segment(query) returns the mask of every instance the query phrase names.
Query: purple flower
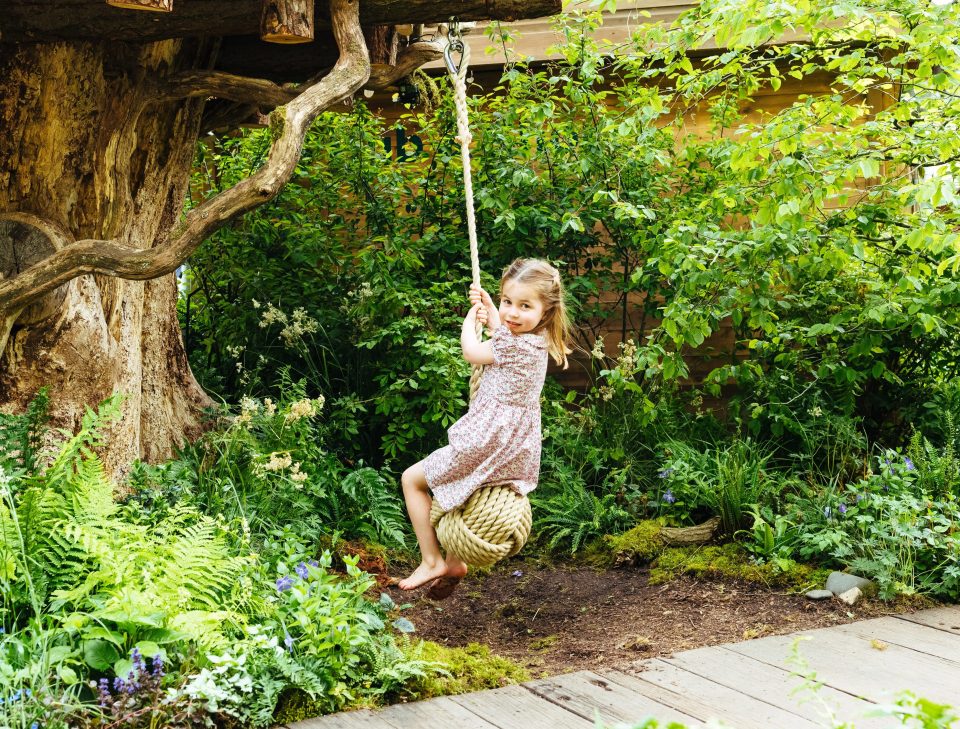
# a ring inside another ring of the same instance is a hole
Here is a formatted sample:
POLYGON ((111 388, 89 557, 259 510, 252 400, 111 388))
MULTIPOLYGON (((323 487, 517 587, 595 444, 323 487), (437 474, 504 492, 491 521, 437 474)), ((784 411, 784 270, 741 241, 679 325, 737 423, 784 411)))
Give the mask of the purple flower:
POLYGON ((675 503, 677 499, 670 489, 669 489, 663 494, 662 499, 666 504, 671 504, 675 503))
POLYGON ((283 592, 289 590, 293 585, 293 579, 288 576, 283 576, 276 580, 276 588, 279 592, 283 592))
POLYGON ((158 654, 153 657, 152 662, 152 675, 157 678, 162 678, 164 675, 164 668, 163 659, 161 654, 158 654))
POLYGON ((98 690, 99 704, 101 707, 105 707, 109 702, 111 695, 109 684, 109 679, 104 677, 100 679, 97 685, 98 690))
POLYGON ((664 479, 670 476, 674 471, 673 467, 669 467, 658 472, 658 478, 664 479))
POLYGON ((908 457, 904 457, 904 463, 907 471, 911 471, 915 470, 914 462, 908 457))
POLYGON ((522 570, 517 569, 519 570, 515 570, 512 574, 513 577, 521 577, 523 574, 522 570))
POLYGON ((134 647, 131 652, 131 661, 138 674, 146 671, 146 666, 143 658, 138 648, 134 647))
POLYGON ((843 502, 841 502, 838 506, 838 510, 841 515, 846 514, 847 510, 847 505, 843 502))
POLYGON ((298 576, 302 579, 307 579, 309 573, 307 565, 302 562, 295 567, 295 571, 298 576))
POLYGON ((113 690, 120 693, 124 688, 124 683, 123 679, 119 677, 115 677, 113 681, 113 690))
POLYGON ((309 560, 307 564, 310 566, 317 568, 319 567, 319 564, 317 560, 309 560))

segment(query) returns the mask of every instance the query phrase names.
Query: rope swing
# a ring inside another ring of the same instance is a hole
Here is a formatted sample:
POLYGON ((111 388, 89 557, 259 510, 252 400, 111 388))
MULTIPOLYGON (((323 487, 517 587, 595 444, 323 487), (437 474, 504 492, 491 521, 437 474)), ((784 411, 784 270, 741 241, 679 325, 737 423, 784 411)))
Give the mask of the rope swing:
MULTIPOLYGON (((519 494, 507 485, 484 486, 474 492, 463 505, 445 512, 433 501, 430 518, 441 544, 447 552, 453 552, 471 566, 487 566, 518 553, 529 537, 532 521, 532 512, 528 498, 519 494)), ((470 146, 472 139, 469 124, 465 78, 469 62, 469 47, 462 41, 457 20, 453 19, 450 24, 444 58, 452 84, 463 171, 465 203, 473 283, 480 286, 480 270, 471 173, 470 146), (455 53, 461 54, 459 64, 452 58, 455 53)), ((470 401, 476 396, 483 370, 482 365, 473 365, 470 382, 470 401)), ((483 325, 477 322, 477 339, 482 337, 483 325)))

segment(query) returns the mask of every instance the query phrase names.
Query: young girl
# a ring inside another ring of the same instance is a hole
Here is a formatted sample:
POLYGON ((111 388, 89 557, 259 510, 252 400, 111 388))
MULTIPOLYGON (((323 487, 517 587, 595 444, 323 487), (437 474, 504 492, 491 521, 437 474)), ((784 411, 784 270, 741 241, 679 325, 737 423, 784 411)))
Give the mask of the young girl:
POLYGON ((470 364, 486 365, 476 395, 467 413, 448 430, 449 443, 406 470, 401 479, 407 509, 420 547, 422 562, 410 576, 399 582, 400 589, 409 590, 432 583, 427 596, 437 599, 447 597, 467 572, 467 565, 456 555, 449 552, 444 560, 438 538, 430 522, 431 492, 445 512, 464 503, 473 492, 481 487, 501 483, 508 484, 524 496, 537 486, 541 446, 540 395, 547 367, 548 353, 559 364, 567 367, 569 324, 559 272, 547 262, 535 259, 517 259, 502 273, 499 311, 485 290, 471 285, 470 298, 472 306, 462 324, 461 345, 464 357, 470 364), (476 322, 485 323, 493 338, 481 343, 476 335, 476 322))

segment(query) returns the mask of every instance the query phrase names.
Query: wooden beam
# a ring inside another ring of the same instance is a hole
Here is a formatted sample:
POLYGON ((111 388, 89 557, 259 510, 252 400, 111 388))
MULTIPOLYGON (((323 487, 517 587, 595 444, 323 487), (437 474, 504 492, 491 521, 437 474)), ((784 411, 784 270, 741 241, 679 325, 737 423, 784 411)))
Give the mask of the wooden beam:
POLYGON ((106 0, 107 4, 114 7, 126 9, 140 10, 158 12, 173 12, 173 0, 106 0))
POLYGON ((263 0, 260 31, 260 36, 262 40, 273 43, 286 44, 295 44, 311 42, 314 38, 314 0, 263 0))
MULTIPOLYGON (((262 0, 181 0, 171 13, 119 12, 101 0, 47 0, 41 3, 36 0, 2 0, 3 9, 0 25, 3 44, 23 42, 52 42, 64 40, 117 41, 149 41, 175 37, 259 35, 262 0)), ((360 16, 362 25, 437 24, 455 15, 463 21, 484 20, 510 20, 550 16, 561 10, 561 0, 381 0, 365 0, 361 3, 360 16)), ((325 3, 319 3, 315 9, 314 26, 316 31, 331 27, 325 3)))

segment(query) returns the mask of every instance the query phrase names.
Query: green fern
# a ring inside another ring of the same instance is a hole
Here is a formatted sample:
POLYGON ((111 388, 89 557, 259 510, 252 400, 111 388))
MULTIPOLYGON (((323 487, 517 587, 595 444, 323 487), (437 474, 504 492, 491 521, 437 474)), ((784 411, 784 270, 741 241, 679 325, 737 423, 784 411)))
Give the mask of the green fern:
POLYGON ((41 436, 47 422, 49 400, 46 388, 42 388, 29 405, 26 412, 21 415, 0 414, 0 466, 9 469, 21 469, 31 474, 36 468, 36 459, 40 448, 41 436))
MULTIPOLYGON (((17 512, 23 537, 23 566, 29 570, 39 595, 52 611, 84 612, 94 620, 144 626, 169 627, 206 644, 215 643, 225 624, 242 621, 244 592, 237 587, 249 566, 249 560, 235 556, 216 521, 185 508, 176 509, 153 527, 126 521, 113 497, 114 487, 94 449, 102 444, 101 424, 119 415, 117 398, 104 404, 99 411, 86 411, 78 434, 68 437, 46 471, 27 480, 29 484, 20 494, 17 512)), ((0 517, 6 535, 8 518, 0 517)))
POLYGON ((633 521, 629 513, 617 504, 615 494, 605 494, 600 498, 579 482, 567 484, 561 493, 542 499, 536 499, 535 514, 539 513, 536 529, 548 542, 548 548, 554 550, 564 547, 574 554, 585 544, 608 534, 616 534, 625 530, 633 521))
POLYGON ((941 448, 937 447, 918 431, 914 431, 906 451, 916 470, 916 481, 921 491, 940 500, 951 495, 960 495, 960 458, 956 452, 960 439, 960 426, 956 425, 951 412, 947 410, 943 416, 943 424, 944 444, 941 448))

